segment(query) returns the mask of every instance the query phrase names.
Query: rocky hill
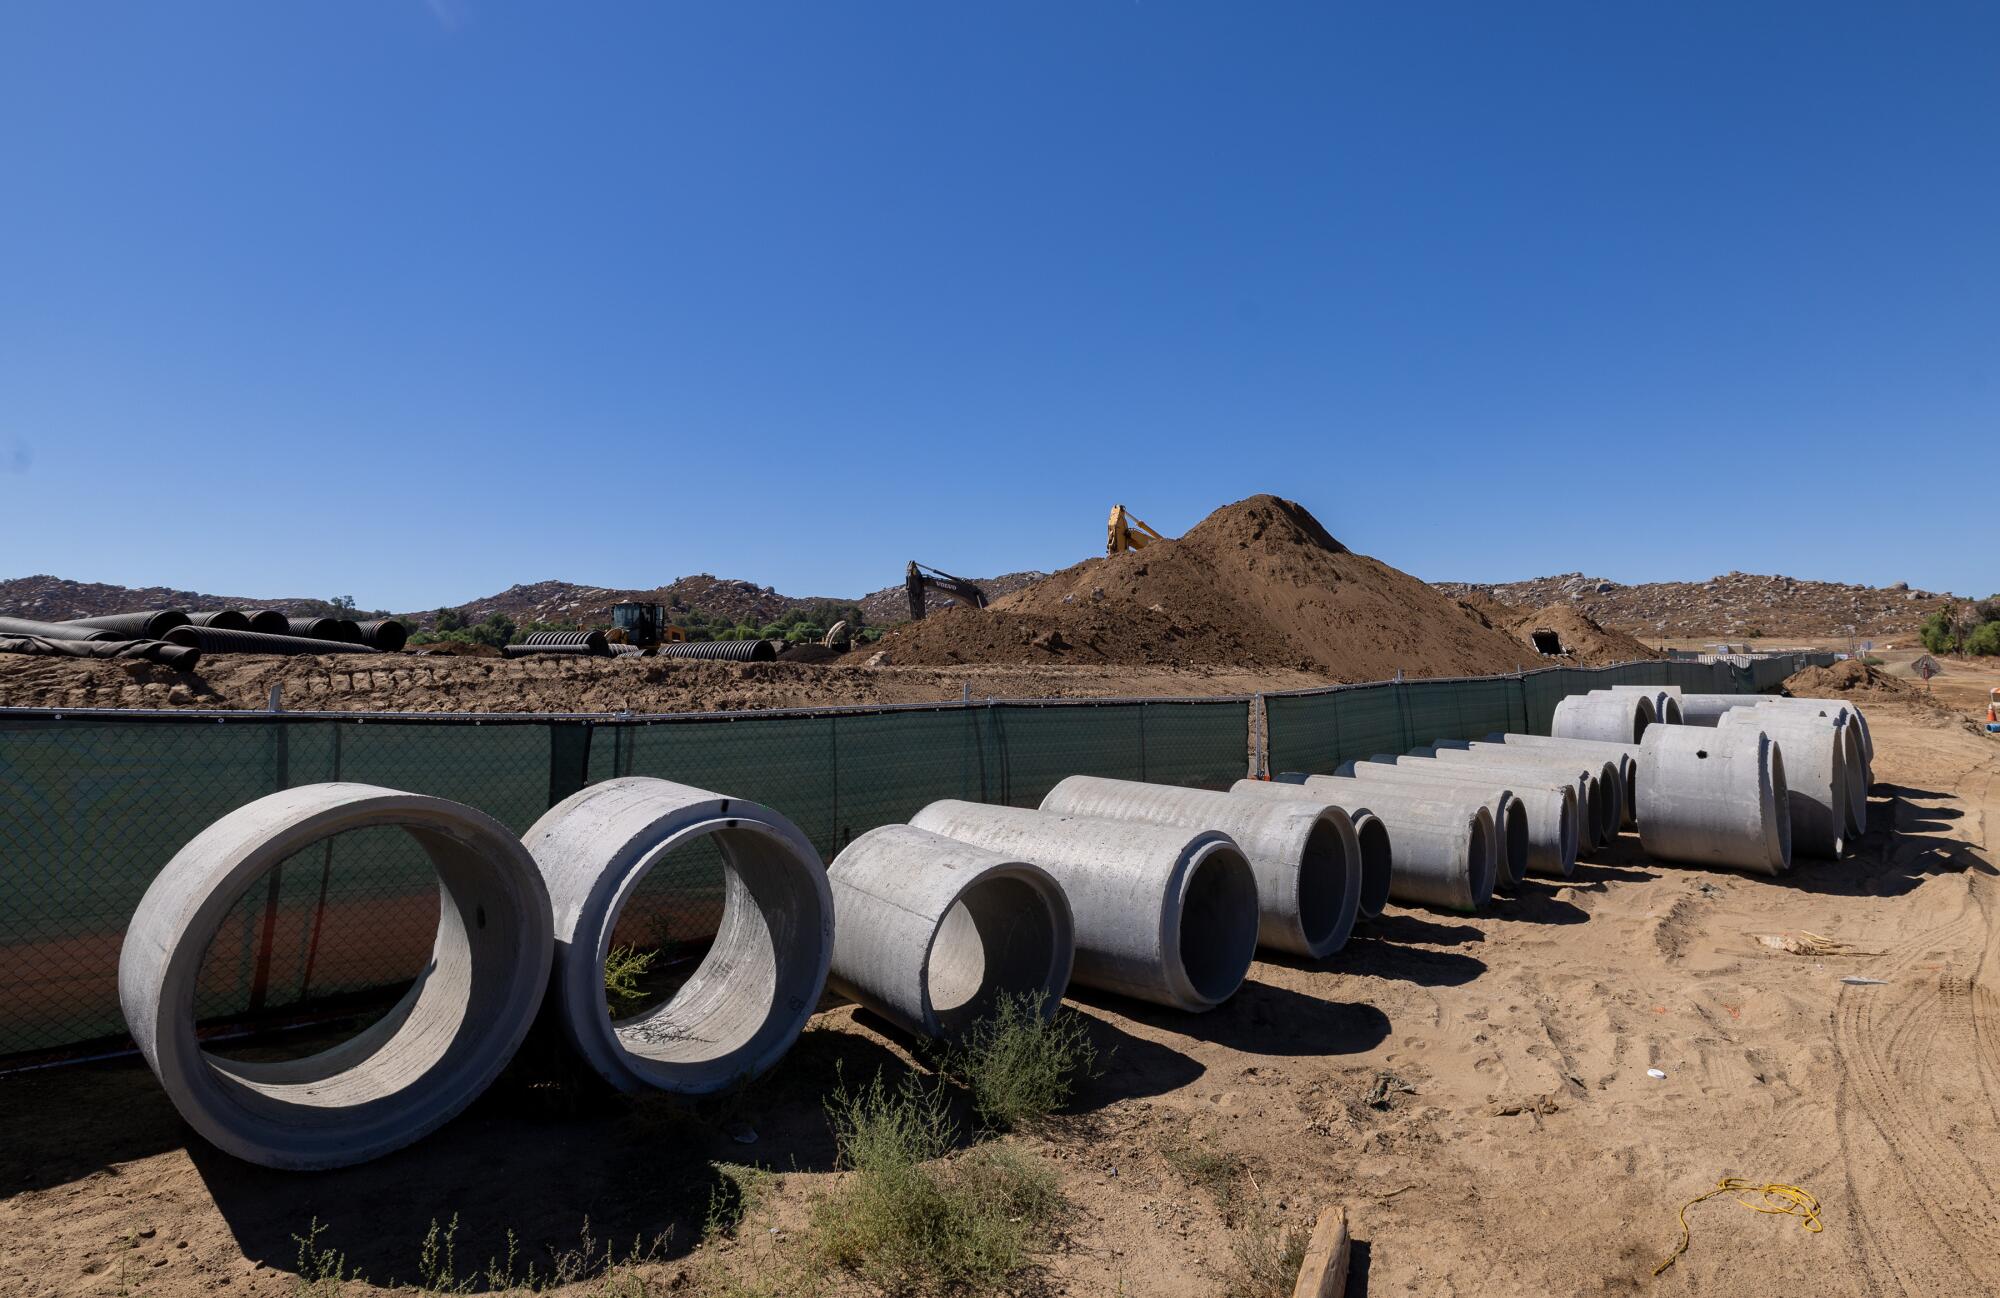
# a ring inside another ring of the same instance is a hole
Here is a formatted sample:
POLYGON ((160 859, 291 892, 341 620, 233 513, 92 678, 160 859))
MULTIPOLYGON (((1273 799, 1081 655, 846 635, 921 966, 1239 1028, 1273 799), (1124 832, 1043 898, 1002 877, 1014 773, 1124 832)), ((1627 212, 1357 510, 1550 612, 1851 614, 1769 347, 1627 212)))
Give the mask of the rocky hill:
MULTIPOLYGON (((337 612, 328 600, 299 598, 266 599, 216 595, 165 587, 132 588, 102 583, 84 583, 46 575, 0 580, 0 615, 48 621, 163 608, 178 608, 192 611, 224 608, 273 609, 291 616, 329 616, 337 612)), ((388 616, 387 612, 375 612, 373 616, 388 616)))
POLYGON ((1886 588, 1796 579, 1788 576, 1732 572, 1701 582, 1660 582, 1628 585, 1575 572, 1505 584, 1436 583, 1437 589, 1459 600, 1487 599, 1529 610, 1567 604, 1606 628, 1654 641, 1664 638, 1773 638, 1822 639, 1912 634, 1926 617, 1954 597, 1899 584, 1886 588))

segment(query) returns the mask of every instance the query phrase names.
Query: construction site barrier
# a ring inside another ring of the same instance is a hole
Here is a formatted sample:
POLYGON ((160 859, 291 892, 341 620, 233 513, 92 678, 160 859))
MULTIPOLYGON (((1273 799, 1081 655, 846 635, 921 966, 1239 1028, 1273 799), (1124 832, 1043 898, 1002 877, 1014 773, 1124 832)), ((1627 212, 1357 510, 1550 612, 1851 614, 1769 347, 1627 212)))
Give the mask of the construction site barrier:
MULTIPOLYGON (((1657 661, 1598 669, 1554 668, 1503 677, 1386 682, 1296 693, 1197 699, 971 700, 952 704, 671 715, 416 714, 0 709, 0 1068, 131 1049, 118 1006, 117 963, 124 930, 152 879, 192 837, 225 814, 274 791, 324 781, 356 781, 466 802, 520 834, 549 808, 590 783, 644 774, 733 793, 781 811, 828 861, 857 836, 947 798, 1034 808, 1063 777, 1082 774, 1224 790, 1247 773, 1335 770, 1342 761, 1503 730, 1544 732, 1557 699, 1614 683, 1679 685, 1694 692, 1757 692, 1829 654, 1703 663, 1657 661)), ((437 926, 438 886, 428 858, 399 830, 359 830, 323 841, 280 864, 240 902, 210 944, 197 992, 196 1019, 211 1037, 387 1004, 424 968, 437 926)), ((722 863, 713 846, 696 843, 653 870, 624 910, 616 942, 658 952, 667 965, 699 958, 717 928, 724 893, 722 863)))

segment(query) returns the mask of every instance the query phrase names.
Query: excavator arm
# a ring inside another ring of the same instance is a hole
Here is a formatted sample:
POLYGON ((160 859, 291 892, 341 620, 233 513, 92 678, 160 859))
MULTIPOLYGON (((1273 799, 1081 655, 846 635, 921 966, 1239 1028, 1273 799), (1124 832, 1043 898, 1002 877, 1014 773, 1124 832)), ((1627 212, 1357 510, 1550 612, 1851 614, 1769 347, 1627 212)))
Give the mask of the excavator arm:
POLYGON ((906 567, 906 586, 911 620, 919 620, 926 615, 927 593, 934 593, 974 608, 986 608, 987 598, 981 587, 965 579, 957 577, 911 560, 906 567))
POLYGON ((1132 550, 1140 549, 1153 542, 1169 539, 1144 522, 1129 514, 1125 506, 1118 504, 1113 507, 1108 521, 1107 538, 1107 556, 1113 556, 1132 550))

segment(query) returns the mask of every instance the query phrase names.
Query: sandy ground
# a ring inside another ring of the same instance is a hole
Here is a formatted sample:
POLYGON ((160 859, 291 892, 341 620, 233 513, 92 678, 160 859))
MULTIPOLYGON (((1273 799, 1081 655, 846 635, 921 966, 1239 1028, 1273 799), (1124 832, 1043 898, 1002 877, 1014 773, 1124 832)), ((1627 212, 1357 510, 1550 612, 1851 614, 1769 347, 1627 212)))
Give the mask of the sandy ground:
MULTIPOLYGON (((1056 1131, 1018 1143, 1059 1170, 1074 1211, 1037 1281, 1048 1293, 1212 1296, 1255 1203, 1282 1221, 1307 1222, 1323 1203, 1347 1204, 1357 1243, 1351 1293, 1944 1295, 2000 1292, 2000 883, 1993 866, 2000 811, 2000 745, 1957 720, 1906 704, 1870 704, 1879 775, 1868 836, 1846 862, 1806 862, 1782 881, 1654 864, 1629 835, 1563 886, 1537 884, 1478 919, 1396 909, 1325 965, 1263 961, 1235 1000, 1195 1018, 1092 995, 1077 1002, 1112 1061, 1056 1131), (1675 1210, 1725 1175, 1799 1184, 1822 1202, 1823 1234, 1716 1199, 1691 1210, 1692 1248, 1664 1277, 1650 1275, 1679 1239, 1675 1210), (1190 1147, 1241 1161, 1242 1174, 1221 1197, 1185 1178, 1167 1154, 1190 1147), (1850 954, 1784 955, 1752 936, 1804 932, 1846 943, 1850 954)), ((903 1046, 846 1008, 825 1012, 777 1071, 742 1094, 701 1106, 611 1100, 536 1083, 525 1065, 443 1132, 387 1160, 337 1173, 281 1176, 237 1164, 194 1143, 142 1065, 124 1061, 0 1078, 0 1294, 290 1295, 298 1234, 314 1219, 369 1277, 413 1279, 425 1225, 458 1214, 460 1274, 502 1251, 510 1227, 533 1253, 574 1246, 586 1222, 597 1240, 667 1237, 640 1273, 656 1293, 690 1291, 708 1266, 751 1274, 793 1245, 792 1229, 835 1174, 819 1101, 834 1079, 905 1067, 903 1046), (780 1176, 733 1245, 696 1245, 715 1160, 761 1163, 780 1176)), ((1985 690, 1968 666, 1953 685, 1985 690)))

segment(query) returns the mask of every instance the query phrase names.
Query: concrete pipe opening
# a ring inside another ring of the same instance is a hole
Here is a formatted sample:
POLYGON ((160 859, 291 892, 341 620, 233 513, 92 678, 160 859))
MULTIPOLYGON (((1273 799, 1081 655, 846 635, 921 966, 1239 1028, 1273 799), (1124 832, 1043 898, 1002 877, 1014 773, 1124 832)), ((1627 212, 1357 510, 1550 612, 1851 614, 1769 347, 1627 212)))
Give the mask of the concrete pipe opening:
POLYGON ((1504 881, 1511 887, 1516 887, 1526 879, 1530 849, 1530 832, 1526 808, 1520 798, 1509 798, 1504 814, 1504 825, 1496 825, 1499 849, 1496 853, 1497 882, 1504 881))
POLYGON ((594 1071, 620 1090, 660 1089, 687 1095, 710 1094, 764 1072, 788 1050, 814 1009, 828 977, 834 916, 829 885, 815 848, 787 818, 758 804, 664 780, 626 776, 586 788, 548 811, 523 837, 549 887, 557 918, 553 994, 565 1036, 594 1071), (663 1002, 614 1021, 606 1004, 605 971, 623 913, 649 876, 686 850, 715 852, 709 897, 719 891, 720 909, 711 945, 682 983, 663 1002))
POLYGON ((1389 833, 1382 821, 1371 813, 1363 813, 1351 817, 1360 850, 1361 891, 1356 912, 1361 918, 1378 919, 1389 901, 1392 882, 1392 847, 1389 833))
POLYGON ((1184 877, 1180 898, 1177 942, 1180 965, 1196 995, 1206 1003, 1217 1004, 1231 996, 1240 985, 1254 956, 1257 937, 1257 890, 1248 860, 1232 845, 1226 841, 1209 844, 1192 861, 1184 877))
POLYGON ((498 1075, 523 1038, 543 998, 553 945, 550 901, 532 861, 509 830, 477 810, 445 800, 361 784, 329 783, 284 790, 243 806, 210 825, 168 863, 140 901, 120 952, 119 993, 128 1028, 177 1109, 203 1137, 229 1154, 263 1166, 301 1170, 354 1165, 407 1145, 454 1117, 498 1075), (435 872, 439 908, 430 958, 395 1005, 365 1030, 332 1047, 300 1058, 261 1061, 228 1058, 204 1049, 195 1034, 196 995, 202 964, 221 924, 272 870, 304 849, 352 830, 398 828, 414 841, 435 872))
POLYGON ((1496 833, 1492 830, 1490 816, 1475 819, 1470 828, 1469 849, 1469 867, 1471 874, 1471 885, 1476 907, 1492 897, 1497 880, 1497 858, 1496 833))
POLYGON ((1044 1014, 1053 1016, 1067 988, 1075 952, 1074 918, 1060 885, 1039 866, 907 825, 888 825, 863 833, 837 856, 828 871, 837 920, 830 984, 906 1030, 930 1037, 951 1037, 992 1012, 1003 996, 1040 999, 1044 1014))
POLYGON ((1777 742, 1770 742, 1768 762, 1772 806, 1771 825, 1772 863, 1775 873, 1787 872, 1793 865, 1793 829, 1789 788, 1781 747, 1777 742))
POLYGON ((1677 698, 1667 694, 1656 705, 1658 712, 1657 721, 1661 724, 1683 725, 1683 711, 1677 698))
POLYGON ((1857 725, 1851 721, 1842 727, 1843 754, 1847 776, 1847 823, 1850 834, 1858 837, 1867 831, 1867 779, 1865 762, 1857 725))

